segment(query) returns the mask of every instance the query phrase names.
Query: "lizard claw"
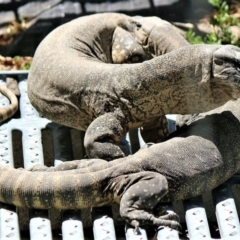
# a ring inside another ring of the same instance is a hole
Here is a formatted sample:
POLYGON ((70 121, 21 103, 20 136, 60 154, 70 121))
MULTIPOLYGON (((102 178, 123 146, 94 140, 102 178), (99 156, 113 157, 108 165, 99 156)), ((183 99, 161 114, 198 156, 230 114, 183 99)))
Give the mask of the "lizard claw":
POLYGON ((139 222, 136 220, 132 220, 130 224, 130 225, 134 227, 133 231, 135 235, 141 235, 140 226, 139 222))
POLYGON ((178 230, 176 231, 180 232, 182 231, 182 227, 179 222, 175 221, 171 221, 170 223, 170 227, 173 229, 178 230))
POLYGON ((130 225, 134 227, 134 231, 136 234, 139 230, 139 222, 136 220, 132 220, 130 224, 130 225))
POLYGON ((175 221, 169 221, 169 223, 165 225, 162 225, 158 226, 157 231, 159 231, 167 227, 168 228, 169 228, 173 229, 179 232, 180 234, 182 230, 182 226, 180 225, 181 224, 175 221))
POLYGON ((157 218, 159 220, 157 221, 159 225, 158 230, 160 230, 165 227, 168 227, 176 230, 180 232, 182 229, 181 225, 180 224, 180 219, 178 215, 175 212, 167 210, 165 214, 157 218))
POLYGON ((133 231, 134 233, 134 234, 138 235, 140 232, 140 231, 139 227, 135 227, 133 231))

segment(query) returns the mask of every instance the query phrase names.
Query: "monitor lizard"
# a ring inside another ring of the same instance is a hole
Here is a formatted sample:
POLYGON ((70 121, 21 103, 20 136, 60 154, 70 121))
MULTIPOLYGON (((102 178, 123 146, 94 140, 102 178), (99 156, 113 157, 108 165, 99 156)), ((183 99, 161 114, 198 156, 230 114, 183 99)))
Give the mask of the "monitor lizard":
POLYGON ((148 224, 152 224, 156 226, 168 226, 178 230, 180 226, 176 214, 165 214, 159 203, 164 202, 188 199, 202 194, 213 189, 223 183, 240 170, 240 150, 239 146, 240 126, 240 98, 236 101, 230 101, 224 105, 194 118, 189 125, 185 125, 171 135, 165 142, 154 144, 139 150, 135 154, 108 162, 102 159, 78 160, 63 163, 53 167, 48 167, 37 165, 28 170, 11 168, 0 165, 0 201, 21 207, 25 206, 30 208, 47 209, 51 208, 66 209, 78 209, 92 207, 98 207, 111 204, 115 202, 120 203, 120 216, 128 223, 136 228, 148 224))
POLYGON ((160 142, 168 135, 167 122, 164 114, 189 114, 208 111, 222 105, 229 100, 240 97, 239 79, 240 69, 240 49, 234 46, 208 45, 190 45, 171 24, 157 17, 132 17, 118 13, 101 13, 78 18, 60 26, 51 32, 40 44, 35 53, 28 77, 28 95, 32 104, 41 115, 57 123, 81 130, 86 131, 84 143, 89 158, 100 158, 110 160, 125 156, 119 146, 119 142, 128 131, 134 128, 140 128, 143 137, 146 142, 160 142))

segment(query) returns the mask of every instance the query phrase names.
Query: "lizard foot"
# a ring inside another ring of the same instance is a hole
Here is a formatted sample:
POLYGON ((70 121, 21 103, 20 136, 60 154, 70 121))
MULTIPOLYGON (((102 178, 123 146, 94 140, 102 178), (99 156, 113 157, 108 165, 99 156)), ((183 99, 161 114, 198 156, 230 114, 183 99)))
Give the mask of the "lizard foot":
POLYGON ((167 193, 168 189, 167 181, 165 177, 158 173, 145 171, 147 172, 143 172, 131 174, 127 177, 125 175, 125 181, 121 178, 115 179, 115 186, 120 193, 124 187, 125 191, 120 202, 120 214, 123 219, 137 230, 139 226, 148 225, 153 225, 157 227, 162 226, 166 226, 177 230, 181 230, 181 226, 177 214, 170 212, 163 211, 165 210, 157 205, 161 200, 163 196, 167 193), (154 216, 154 208, 157 207, 158 216, 154 216), (116 184, 117 181, 121 182, 121 184, 116 184))
MULTIPOLYGON (((134 227, 134 231, 136 231, 139 229, 140 225, 149 224, 153 225, 157 227, 168 227, 172 229, 174 229, 180 232, 182 229, 181 224, 175 219, 176 217, 176 215, 168 214, 166 218, 166 216, 162 216, 158 218, 157 218, 151 214, 146 213, 146 214, 143 214, 143 216, 147 214, 150 217, 149 219, 144 219, 146 220, 141 219, 137 220, 135 219, 129 222, 130 225, 134 227), (170 219, 167 219, 168 218, 170 219), (172 218, 174 219, 171 219, 172 218)), ((179 219, 178 217, 177 219, 179 219)))

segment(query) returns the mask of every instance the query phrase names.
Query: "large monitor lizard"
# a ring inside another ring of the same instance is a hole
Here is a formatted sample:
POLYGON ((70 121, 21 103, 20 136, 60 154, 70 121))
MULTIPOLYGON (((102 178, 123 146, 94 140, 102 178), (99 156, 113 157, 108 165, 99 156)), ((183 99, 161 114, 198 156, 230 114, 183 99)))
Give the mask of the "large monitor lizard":
POLYGON ((165 114, 189 114, 207 111, 222 105, 229 100, 240 98, 240 85, 239 81, 240 71, 240 49, 230 45, 226 46, 216 45, 190 45, 171 24, 156 17, 130 17, 124 14, 112 13, 102 13, 79 18, 60 26, 49 34, 40 44, 35 53, 28 78, 28 96, 33 106, 45 117, 60 124, 86 131, 84 143, 88 156, 92 158, 114 159, 125 156, 118 145, 123 136, 131 129, 141 127, 143 139, 147 142, 160 142, 167 134, 166 128, 165 114))
POLYGON ((0 108, 0 123, 1 123, 13 116, 14 114, 18 109, 18 101, 16 95, 9 89, 2 85, 0 85, 0 93, 1 93, 10 100, 10 104, 4 108, 0 108))
POLYGON ((167 215, 162 212, 159 218, 157 212, 161 212, 161 208, 158 203, 162 202, 187 199, 201 194, 218 186, 240 170, 240 150, 239 146, 240 126, 240 99, 236 101, 231 101, 221 107, 201 115, 199 119, 193 120, 191 124, 186 126, 175 132, 171 139, 140 150, 135 154, 108 162, 100 159, 84 160, 77 160, 63 163, 55 167, 48 168, 40 165, 33 167, 31 171, 15 169, 8 167, 0 166, 0 201, 21 207, 26 206, 30 208, 47 209, 51 208, 68 209, 73 209, 102 206, 116 202, 120 203, 120 215, 130 224, 136 228, 145 224, 162 225, 178 229, 179 225, 176 215, 167 215))

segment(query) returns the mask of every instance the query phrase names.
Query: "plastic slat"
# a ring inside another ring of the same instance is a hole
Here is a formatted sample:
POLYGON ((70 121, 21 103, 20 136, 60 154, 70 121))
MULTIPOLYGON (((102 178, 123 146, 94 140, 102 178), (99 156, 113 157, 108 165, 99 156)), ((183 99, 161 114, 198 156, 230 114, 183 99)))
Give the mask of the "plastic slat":
POLYGON ((146 230, 142 228, 139 228, 136 232, 135 229, 128 225, 127 226, 126 224, 125 231, 126 240, 146 240, 148 239, 147 236, 146 230))
POLYGON ((65 240, 84 240, 83 224, 82 223, 80 216, 81 212, 77 210, 67 210, 62 212, 62 239, 65 240))
POLYGON ((157 234, 157 239, 159 240, 164 239, 175 240, 179 240, 179 235, 177 231, 172 229, 168 227, 164 227, 164 228, 159 230, 157 234))
POLYGON ((211 239, 211 237, 207 219, 206 212, 204 208, 202 207, 197 207, 186 211, 186 221, 189 234, 189 238, 192 240, 205 239, 211 239))
MULTIPOLYGON (((55 166, 65 161, 68 161, 73 159, 72 141, 71 140, 70 128, 60 125, 56 123, 51 123, 49 127, 52 131, 53 140, 54 152, 54 164, 55 166)), ((79 216, 80 216, 80 210, 78 211, 63 211, 62 216, 63 216, 62 229, 62 236, 63 240, 79 240, 84 239, 83 226, 82 222, 79 216)))
POLYGON ((29 70, 15 70, 11 71, 7 70, 1 70, 0 74, 2 75, 0 76, 7 76, 11 75, 10 76, 14 75, 16 76, 20 76, 24 75, 24 76, 28 74, 29 72, 29 70))
MULTIPOLYGON (((19 240, 20 238, 19 226, 18 217, 17 213, 8 209, 4 206, 0 205, 0 239, 3 240, 10 239, 19 240)), ((13 154, 11 130, 11 128, 9 128, 8 124, 4 123, 6 124, 1 124, 0 129, 0 160, 1 164, 11 167, 14 167, 13 154)), ((9 105, 9 101, 6 97, 1 94, 0 95, 0 107, 5 107, 9 105)), ((4 81, 0 80, 0 84, 6 86, 6 84, 4 81)))
POLYGON ((211 239, 211 237, 208 223, 205 209, 203 205, 203 202, 201 197, 197 197, 192 199, 184 201, 184 204, 186 209, 185 216, 190 240, 211 239))
POLYGON ((60 125, 56 123, 52 123, 48 125, 48 128, 51 130, 53 138, 54 162, 55 167, 56 165, 66 161, 70 161, 73 160, 73 154, 71 137, 70 128, 60 125))
POLYGON ((83 227, 82 221, 69 219, 62 222, 62 236, 63 240, 84 240, 83 227))
POLYGON ((240 239, 240 230, 239 221, 235 204, 234 199, 230 198, 221 202, 216 205, 216 213, 217 219, 219 226, 220 234, 223 239, 225 239, 235 237, 236 239, 240 239))
MULTIPOLYGON (((27 83, 26 76, 20 80, 19 85, 21 95, 20 99, 21 119, 13 119, 0 126, 0 162, 8 166, 14 167, 11 130, 17 129, 21 131, 23 139, 24 163, 25 167, 29 167, 37 163, 43 163, 43 153, 41 141, 41 129, 45 128, 51 122, 45 118, 41 118, 37 112, 30 103, 27 94, 27 83)), ((217 219, 222 240, 240 240, 240 226, 235 204, 228 187, 222 186, 213 191, 213 196, 215 199, 217 219)), ((202 204, 196 199, 192 199, 189 201, 185 201, 186 211, 186 221, 190 240, 211 239, 205 210, 202 204)), ((20 239, 18 221, 18 217, 15 211, 10 207, 4 205, 0 206, 0 239, 12 239, 16 240, 20 239)), ((32 240, 44 238, 42 239, 52 240, 51 225, 48 216, 47 211, 43 211, 44 215, 40 212, 33 215, 30 222, 30 234, 32 240)), ((80 212, 71 213, 63 219, 62 226, 62 232, 63 240, 74 239, 84 239, 83 230, 81 219, 77 217, 80 212)), ((55 164, 71 159, 71 140, 69 143, 69 133, 66 141, 65 135, 62 134, 61 126, 58 128, 51 128, 53 135, 57 136, 54 142, 55 160, 55 164)), ((95 239, 116 239, 113 219, 108 215, 103 212, 102 216, 96 217, 93 224, 95 239)), ((140 239, 144 240, 148 238, 145 229, 140 229, 140 232, 135 232, 134 229, 128 226, 125 231, 126 239, 140 239)), ((165 228, 157 232, 157 239, 180 239, 171 228, 165 228)), ((10 102, 4 97, 0 96, 0 107, 6 106, 10 102)), ((6 85, 4 81, 0 80, 0 84, 6 85)), ((130 136, 127 134, 127 140, 130 140, 130 136)), ((142 141, 141 136, 138 138, 142 141)), ((144 145, 143 141, 140 145, 144 145)))
POLYGON ((30 226, 30 239, 33 240, 37 240, 41 239, 48 240, 52 240, 52 236, 51 225, 50 221, 48 218, 38 217, 33 217, 32 219, 31 217, 29 228, 30 226))
POLYGON ((21 93, 21 97, 19 102, 19 106, 21 110, 21 118, 28 118, 33 119, 31 118, 35 117, 39 118, 39 114, 31 104, 28 97, 27 92, 27 80, 25 79, 21 79, 23 80, 20 80, 18 85, 21 93))
MULTIPOLYGON (((12 121, 13 128, 15 128, 22 131, 22 139, 24 162, 24 167, 29 168, 37 164, 44 164, 41 131, 50 121, 39 117, 39 115, 30 103, 27 94, 27 83, 26 79, 19 82, 19 87, 21 94, 20 102, 21 118, 14 121, 12 121)), ((51 223, 47 216, 40 216, 43 215, 47 215, 47 211, 41 211, 33 216, 31 213, 30 228, 30 232, 31 240, 37 240, 41 238, 48 240, 52 239, 51 223)))
MULTIPOLYGON (((175 240, 179 240, 179 235, 177 230, 172 229, 168 227, 160 227, 158 230, 157 234, 157 238, 158 240, 165 239, 175 240)), ((167 205, 164 206, 164 207, 168 213, 169 213, 173 212, 173 208, 171 204, 167 205)))
MULTIPOLYGON (((10 167, 14 167, 12 143, 11 138, 12 140, 11 133, 12 135, 11 130, 8 125, 9 124, 1 124, 0 129, 0 163, 10 167)), ((10 103, 9 101, 4 95, 0 94, 0 108, 3 108, 9 105, 10 103)), ((6 86, 6 83, 2 80, 0 80, 0 85, 6 86)))
POLYGON ((222 239, 226 240, 235 238, 236 239, 240 239, 240 225, 235 203, 232 194, 231 190, 229 185, 225 184, 223 184, 217 188, 212 191, 213 195, 213 198, 216 205, 216 215, 218 223, 220 234, 222 239))
MULTIPOLYGON (((0 108, 4 108, 9 105, 9 101, 8 98, 7 98, 2 94, 0 94, 0 108)), ((0 81, 0 85, 5 86, 6 88, 6 84, 5 81, 1 80, 0 81)))
POLYGON ((94 220, 93 226, 94 240, 101 240, 105 239, 112 240, 116 240, 116 236, 114 226, 114 222, 112 218, 106 215, 104 216, 102 216, 97 219, 94 220))
POLYGON ((112 240, 116 240, 116 235, 114 225, 114 221, 112 217, 112 215, 111 208, 107 206, 104 207, 94 208, 93 207, 92 212, 93 226, 94 240, 101 240, 105 239, 112 240))
POLYGON ((33 126, 30 126, 22 132, 22 143, 23 147, 24 163, 24 167, 28 169, 28 168, 32 167, 37 164, 44 164, 42 147, 41 138, 41 129, 37 128, 33 126))
POLYGON ((20 239, 20 234, 18 220, 18 216, 16 213, 16 212, 1 208, 0 211, 0 239, 3 240, 16 240, 20 239))
POLYGON ((11 138, 12 140, 11 132, 11 128, 6 124, 4 124, 0 126, 0 163, 10 167, 14 167, 13 156, 13 152, 12 143, 11 138))

